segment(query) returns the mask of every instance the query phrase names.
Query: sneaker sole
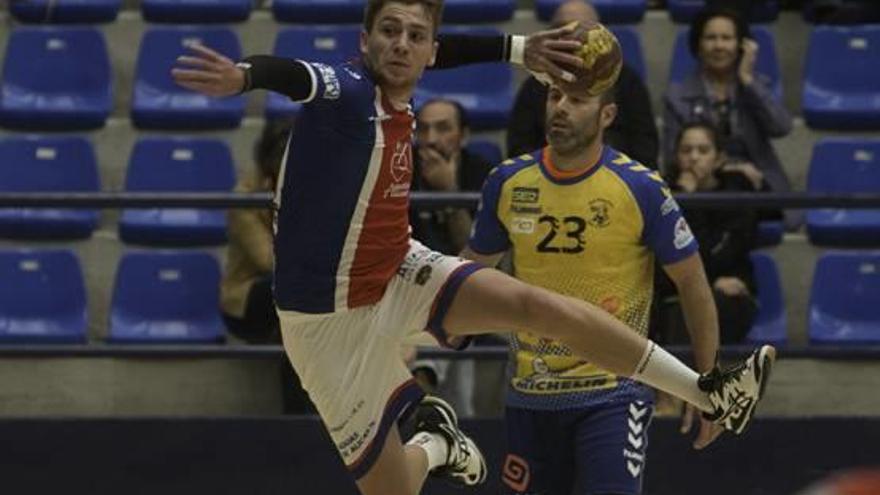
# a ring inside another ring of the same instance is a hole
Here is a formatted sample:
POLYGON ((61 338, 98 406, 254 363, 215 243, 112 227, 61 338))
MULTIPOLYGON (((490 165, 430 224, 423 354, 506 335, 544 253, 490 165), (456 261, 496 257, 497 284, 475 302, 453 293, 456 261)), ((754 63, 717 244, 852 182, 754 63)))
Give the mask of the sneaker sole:
POLYGON ((752 404, 751 409, 748 413, 748 417, 750 418, 742 428, 735 432, 736 436, 745 432, 751 424, 752 419, 757 409, 758 402, 764 397, 766 388, 769 380, 776 357, 776 351, 773 346, 765 345, 759 350, 755 365, 758 366, 759 378, 760 382, 757 400, 752 404))

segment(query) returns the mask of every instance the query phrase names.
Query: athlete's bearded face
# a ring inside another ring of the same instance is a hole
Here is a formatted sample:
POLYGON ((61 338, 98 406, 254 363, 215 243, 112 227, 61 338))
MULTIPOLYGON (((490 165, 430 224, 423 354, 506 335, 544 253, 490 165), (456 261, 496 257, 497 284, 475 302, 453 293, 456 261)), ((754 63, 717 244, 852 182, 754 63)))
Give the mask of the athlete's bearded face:
POLYGON ((600 138, 602 130, 609 125, 616 113, 616 106, 612 103, 602 105, 602 96, 575 95, 564 92, 556 86, 551 86, 549 90, 546 105, 546 116, 545 129, 548 143, 559 153, 563 155, 575 154, 586 149, 600 138))
POLYGON ((407 91, 411 92, 426 67, 433 63, 437 47, 434 37, 432 20, 425 6, 418 4, 406 4, 393 2, 387 4, 380 10, 370 31, 361 33, 360 47, 366 63, 383 89, 394 92, 407 91))

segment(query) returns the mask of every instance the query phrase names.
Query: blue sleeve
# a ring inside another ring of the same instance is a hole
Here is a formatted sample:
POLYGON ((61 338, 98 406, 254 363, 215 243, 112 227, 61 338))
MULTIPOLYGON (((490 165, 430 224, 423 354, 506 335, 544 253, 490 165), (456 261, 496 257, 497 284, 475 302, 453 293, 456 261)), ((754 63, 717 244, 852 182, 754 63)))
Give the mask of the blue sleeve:
POLYGON ((651 249, 660 263, 665 265, 675 263, 684 259, 699 251, 699 246, 669 188, 664 182, 650 178, 646 174, 637 195, 644 220, 643 241, 646 246, 651 249))
POLYGON ((470 249, 479 254, 489 255, 507 251, 511 247, 508 233, 498 216, 498 206, 504 178, 499 168, 495 168, 489 175, 483 185, 481 198, 473 226, 469 243, 470 249))
POLYGON ((354 70, 343 65, 332 66, 316 62, 303 62, 310 74, 313 83, 311 95, 300 101, 305 104, 326 104, 335 105, 362 94, 372 93, 373 86, 363 76, 354 70))

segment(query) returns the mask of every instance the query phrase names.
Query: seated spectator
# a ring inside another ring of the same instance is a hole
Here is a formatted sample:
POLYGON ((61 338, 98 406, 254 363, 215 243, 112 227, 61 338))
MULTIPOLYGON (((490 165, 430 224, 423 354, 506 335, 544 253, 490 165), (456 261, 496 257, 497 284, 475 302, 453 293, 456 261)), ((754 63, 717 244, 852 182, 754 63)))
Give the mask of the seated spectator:
MULTIPOLYGON (((657 168, 659 140, 648 90, 636 72, 627 66, 625 61, 615 88, 615 98, 618 108, 618 116, 605 133, 606 143, 651 168, 657 168)), ((519 89, 512 112, 507 133, 507 155, 511 157, 539 149, 546 145, 545 128, 545 111, 548 88, 534 77, 529 77, 519 89)), ((574 21, 599 22, 599 17, 593 6, 582 0, 568 0, 560 5, 554 13, 552 24, 559 27, 574 21)))
MULTIPOLYGON (((481 157, 470 153, 465 148, 470 133, 466 112, 462 106, 451 100, 437 99, 426 102, 419 110, 417 115, 415 164, 412 189, 422 191, 479 191, 487 175, 496 164, 491 164, 481 157)), ((411 214, 412 236, 432 249, 447 254, 457 254, 466 245, 470 232, 473 212, 465 208, 446 208, 439 210, 414 210, 411 214)))
MULTIPOLYGON (((272 294, 273 248, 272 212, 266 209, 237 208, 228 210, 228 245, 226 266, 221 284, 221 310, 228 329, 232 334, 250 343, 280 342, 279 324, 272 294)), ((248 193, 274 191, 291 126, 287 121, 267 122, 254 149, 255 166, 254 173, 244 178, 236 188, 237 192, 248 193)))
MULTIPOLYGON (((748 253, 755 247, 757 214, 749 209, 721 210, 700 208, 683 210, 684 215, 699 244, 701 256, 709 282, 713 289, 718 312, 721 342, 725 344, 741 342, 750 329, 757 310, 753 269, 748 253)), ((721 149, 720 136, 711 125, 704 123, 689 123, 682 128, 675 142, 675 172, 668 177, 668 182, 673 189, 682 192, 745 192, 756 191, 762 187, 763 175, 753 164, 728 159, 721 149)), ((672 296, 675 292, 670 282, 663 280, 658 285, 659 308, 658 323, 662 328, 660 333, 670 341, 686 340, 686 331, 677 302, 672 296)))
POLYGON ((754 163, 764 176, 772 191, 790 191, 789 180, 769 139, 786 136, 792 130, 792 119, 786 108, 771 95, 768 77, 754 71, 759 46, 749 35, 748 25, 733 11, 719 10, 704 10, 692 23, 688 47, 698 62, 697 68, 681 83, 671 85, 665 97, 663 150, 667 174, 670 170, 669 166, 676 160, 675 147, 681 128, 689 123, 705 121, 711 122, 718 131, 722 149, 729 158, 754 163))

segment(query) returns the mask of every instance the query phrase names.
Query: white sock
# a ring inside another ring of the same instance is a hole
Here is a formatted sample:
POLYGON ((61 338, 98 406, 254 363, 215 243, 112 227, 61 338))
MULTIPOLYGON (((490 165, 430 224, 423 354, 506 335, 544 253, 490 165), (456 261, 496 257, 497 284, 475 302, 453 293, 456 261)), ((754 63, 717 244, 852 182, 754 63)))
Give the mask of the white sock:
POLYGON ((713 412, 714 409, 706 393, 699 389, 697 382, 699 375, 661 347, 649 340, 643 356, 632 377, 634 379, 674 395, 694 405, 705 412, 713 412))
POLYGON ((428 469, 429 471, 446 464, 447 462, 449 448, 445 439, 441 436, 437 434, 422 431, 415 434, 406 444, 416 446, 425 451, 428 461, 428 469))

